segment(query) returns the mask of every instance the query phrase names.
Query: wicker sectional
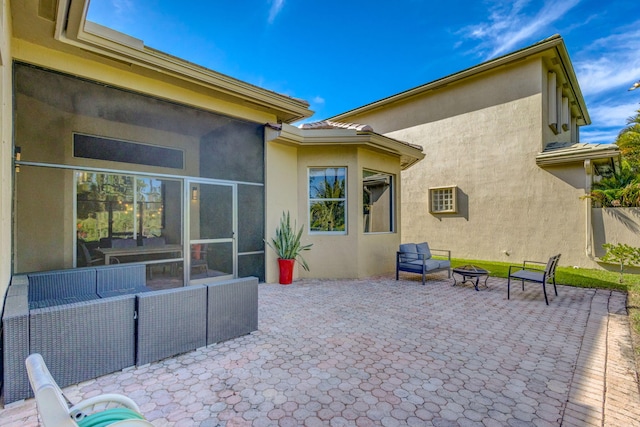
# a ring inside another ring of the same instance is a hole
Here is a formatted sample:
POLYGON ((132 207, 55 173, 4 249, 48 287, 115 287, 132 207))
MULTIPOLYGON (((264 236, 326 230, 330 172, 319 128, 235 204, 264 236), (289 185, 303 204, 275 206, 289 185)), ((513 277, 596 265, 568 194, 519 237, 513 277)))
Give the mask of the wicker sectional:
POLYGON ((14 276, 7 293, 2 320, 3 392, 5 404, 32 396, 24 363, 29 354, 37 352, 43 355, 51 372, 61 387, 81 382, 134 365, 142 365, 250 333, 258 328, 258 278, 252 277, 152 292, 138 282, 141 272, 127 264, 123 272, 112 266, 80 269, 76 275, 70 270, 69 280, 77 282, 82 276, 82 297, 75 298, 68 283, 64 283, 65 274, 54 273, 50 282, 42 277, 36 278, 35 283, 51 283, 63 290, 60 296, 46 289, 37 297, 31 287, 32 275, 14 276), (107 276, 115 277, 124 284, 121 290, 110 281, 107 295, 117 295, 100 298, 96 289, 94 298, 86 298, 90 293, 86 281, 94 269, 93 277, 99 277, 108 268, 107 276))

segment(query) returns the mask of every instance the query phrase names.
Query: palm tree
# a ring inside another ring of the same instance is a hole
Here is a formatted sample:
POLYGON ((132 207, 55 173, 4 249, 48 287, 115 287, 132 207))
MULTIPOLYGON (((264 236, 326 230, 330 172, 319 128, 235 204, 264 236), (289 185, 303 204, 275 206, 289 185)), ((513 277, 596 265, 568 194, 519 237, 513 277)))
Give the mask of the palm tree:
POLYGON ((620 149, 622 155, 629 164, 632 170, 637 173, 640 172, 640 109, 638 109, 635 116, 633 116, 627 119, 627 124, 628 126, 621 130, 616 140, 616 144, 620 149))
POLYGON ((598 205, 604 207, 636 207, 640 206, 640 181, 636 173, 633 172, 630 167, 625 167, 618 173, 614 173, 612 176, 603 178, 600 181, 593 184, 591 193, 585 197, 592 199, 598 205))
POLYGON ((314 200, 311 205, 311 230, 334 231, 344 231, 345 206, 343 200, 345 192, 345 180, 336 174, 332 179, 325 175, 324 179, 316 184, 313 188, 314 200))

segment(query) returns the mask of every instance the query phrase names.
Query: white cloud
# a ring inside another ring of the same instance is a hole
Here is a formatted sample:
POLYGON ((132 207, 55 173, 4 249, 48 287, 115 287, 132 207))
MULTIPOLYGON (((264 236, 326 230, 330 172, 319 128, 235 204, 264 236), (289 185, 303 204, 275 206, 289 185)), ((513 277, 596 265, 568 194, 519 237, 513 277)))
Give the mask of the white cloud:
POLYGON ((277 16, 280 12, 284 6, 285 0, 270 0, 271 4, 271 8, 270 8, 268 20, 269 24, 272 24, 277 16))
MULTIPOLYGON (((618 134, 623 128, 627 126, 627 119, 634 116, 640 105, 636 101, 640 100, 640 96, 635 96, 626 103, 602 103, 595 107, 589 109, 592 125, 581 128, 580 135, 581 141, 587 142, 614 143, 618 134)), ((627 95, 626 93, 620 96, 627 95)))
POLYGON ((116 11, 116 15, 121 16, 129 14, 134 8, 134 3, 130 0, 112 0, 112 4, 115 11, 116 11))
MULTIPOLYGON (((620 130, 627 125, 627 118, 634 116, 640 105, 636 102, 629 102, 629 103, 613 105, 601 105, 594 108, 589 108, 589 113, 593 123, 601 127, 604 126, 611 126, 616 127, 620 130)), ((640 97, 635 97, 634 101, 640 101, 640 97)))
POLYGON ((464 28, 461 32, 466 38, 483 40, 475 49, 487 54, 486 59, 495 57, 512 50, 523 41, 541 34, 554 22, 560 19, 581 1, 579 0, 565 0, 553 1, 547 0, 541 9, 533 17, 524 11, 530 0, 518 0, 513 3, 509 2, 497 1, 492 8, 489 21, 464 28))
POLYGON ((580 141, 588 143, 614 143, 620 130, 603 130, 595 129, 590 131, 588 127, 586 128, 581 128, 580 133, 580 141))
POLYGON ((324 105, 325 103, 325 99, 319 96, 315 96, 312 100, 312 103, 316 105, 324 105))
POLYGON ((578 59, 573 63, 581 87, 585 96, 601 93, 615 88, 621 92, 629 88, 632 84, 640 79, 640 30, 638 26, 640 22, 636 22, 629 27, 617 29, 617 33, 597 40, 576 55, 578 59))

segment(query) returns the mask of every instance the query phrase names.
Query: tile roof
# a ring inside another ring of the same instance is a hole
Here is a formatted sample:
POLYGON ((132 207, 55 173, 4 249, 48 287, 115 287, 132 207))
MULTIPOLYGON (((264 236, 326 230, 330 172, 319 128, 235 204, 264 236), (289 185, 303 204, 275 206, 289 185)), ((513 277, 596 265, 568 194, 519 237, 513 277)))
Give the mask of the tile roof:
POLYGON ((315 122, 300 124, 299 127, 301 129, 350 129, 360 131, 373 132, 373 129, 370 125, 353 123, 345 123, 325 120, 315 122))
POLYGON ((601 143, 563 142, 553 142, 546 145, 543 151, 536 156, 536 161, 539 165, 548 164, 572 162, 587 159, 594 159, 615 157, 620 154, 618 146, 610 143, 605 144, 601 143))
POLYGON ((543 154, 550 153, 554 153, 564 151, 583 151, 616 150, 618 147, 614 144, 606 143, 608 144, 598 143, 585 143, 579 142, 575 143, 569 142, 554 142, 547 144, 542 153, 543 154))

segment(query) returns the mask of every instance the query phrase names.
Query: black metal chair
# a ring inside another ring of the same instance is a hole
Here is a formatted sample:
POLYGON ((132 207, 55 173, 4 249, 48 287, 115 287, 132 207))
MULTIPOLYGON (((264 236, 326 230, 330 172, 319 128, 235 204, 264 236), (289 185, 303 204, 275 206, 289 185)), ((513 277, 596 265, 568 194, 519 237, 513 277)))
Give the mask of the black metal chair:
POLYGON ((86 244, 82 241, 78 240, 77 244, 78 244, 78 267, 84 266, 89 267, 95 265, 100 265, 104 264, 104 258, 100 256, 92 256, 86 244))
POLYGON ((555 279, 555 271, 561 255, 561 253, 550 258, 548 262, 528 261, 524 261, 522 266, 513 265, 509 267, 508 278, 508 300, 510 297, 510 282, 512 278, 518 280, 522 281, 522 288, 524 292, 524 281, 530 282, 539 283, 543 285, 542 286, 546 304, 549 305, 546 290, 546 283, 553 283, 555 294, 557 296, 557 291, 555 279), (544 271, 540 266, 546 264, 544 271), (537 266, 532 266, 531 264, 535 264, 537 266))

